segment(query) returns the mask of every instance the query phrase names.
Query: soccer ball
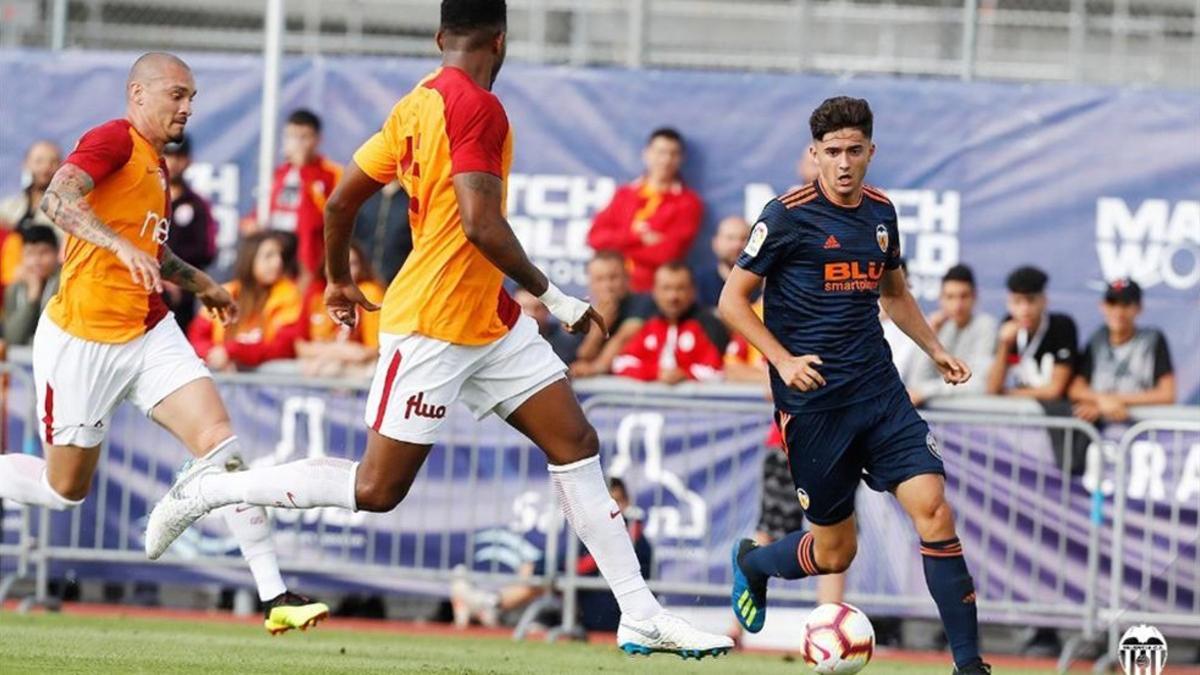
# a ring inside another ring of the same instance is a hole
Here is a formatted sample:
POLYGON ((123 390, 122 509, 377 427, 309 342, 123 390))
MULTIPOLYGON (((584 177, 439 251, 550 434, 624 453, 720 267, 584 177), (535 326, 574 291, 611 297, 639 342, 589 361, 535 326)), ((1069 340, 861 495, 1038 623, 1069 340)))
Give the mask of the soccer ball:
POLYGON ((874 630, 867 616, 860 609, 845 603, 829 603, 817 607, 806 619, 803 628, 802 654, 804 660, 816 673, 845 675, 857 673, 867 665, 873 654, 875 643, 874 630))

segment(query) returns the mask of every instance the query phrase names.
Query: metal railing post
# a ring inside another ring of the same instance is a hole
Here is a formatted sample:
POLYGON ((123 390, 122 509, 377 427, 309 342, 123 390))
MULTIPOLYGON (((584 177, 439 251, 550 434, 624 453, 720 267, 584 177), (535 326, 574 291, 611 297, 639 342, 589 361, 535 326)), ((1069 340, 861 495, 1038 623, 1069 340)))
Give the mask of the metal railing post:
POLYGON ((54 0, 52 10, 52 19, 50 39, 50 48, 55 51, 60 51, 65 48, 68 16, 69 5, 67 0, 54 0))
POLYGON ((974 79, 976 66, 976 58, 978 27, 978 0, 963 0, 963 19, 960 78, 964 81, 970 81, 974 79))
POLYGON ((266 11, 264 20, 263 73, 262 102, 260 125, 260 138, 258 158, 257 193, 257 219, 259 227, 267 228, 276 144, 283 22, 283 0, 266 0, 266 11))
POLYGON ((646 26, 648 19, 648 5, 651 0, 628 0, 628 28, 627 32, 628 38, 626 65, 631 68, 641 68, 644 64, 647 45, 646 26))

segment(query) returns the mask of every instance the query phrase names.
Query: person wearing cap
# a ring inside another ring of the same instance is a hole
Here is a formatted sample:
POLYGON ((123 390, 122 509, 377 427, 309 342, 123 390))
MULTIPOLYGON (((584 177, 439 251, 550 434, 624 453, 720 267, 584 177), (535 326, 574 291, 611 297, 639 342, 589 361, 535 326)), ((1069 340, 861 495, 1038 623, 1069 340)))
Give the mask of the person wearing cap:
POLYGON ((1047 311, 1047 300, 1045 289, 1049 279, 1045 272, 1033 266, 1022 266, 1011 272, 1006 281, 1008 292, 1007 306, 1009 313, 999 331, 994 360, 988 374, 987 392, 991 394, 1033 398, 1043 402, 1064 400, 1074 370, 1078 348, 1077 327, 1071 316, 1047 311))
MULTIPOLYGON (((971 268, 961 263, 950 268, 943 277, 939 297, 939 309, 929 317, 930 326, 937 332, 938 337, 950 352, 958 355, 977 373, 988 372, 993 359, 997 334, 997 320, 989 314, 975 311, 978 296, 975 277, 971 268)), ((910 398, 915 406, 937 397, 983 394, 986 384, 983 378, 976 378, 957 386, 947 384, 931 360, 920 359, 906 384, 910 398)))
MULTIPOLYGON (((168 237, 167 245, 179 258, 201 270, 206 269, 214 260, 217 253, 216 240, 218 225, 212 214, 209 202, 193 190, 184 175, 191 163, 191 138, 185 134, 179 142, 168 143, 164 148, 163 155, 168 170, 171 201, 171 226, 168 237)), ((164 298, 182 329, 186 331, 196 313, 196 305, 194 295, 172 284, 164 283, 164 298)))
POLYGON ((1157 329, 1137 326, 1136 321, 1142 310, 1142 289, 1132 279, 1118 279, 1108 285, 1100 307, 1105 323, 1090 336, 1080 357, 1079 371, 1073 380, 1069 392, 1075 416, 1093 423, 1098 421, 1121 422, 1129 418, 1129 405, 1168 405, 1176 403, 1176 384, 1170 353, 1165 336, 1157 329))

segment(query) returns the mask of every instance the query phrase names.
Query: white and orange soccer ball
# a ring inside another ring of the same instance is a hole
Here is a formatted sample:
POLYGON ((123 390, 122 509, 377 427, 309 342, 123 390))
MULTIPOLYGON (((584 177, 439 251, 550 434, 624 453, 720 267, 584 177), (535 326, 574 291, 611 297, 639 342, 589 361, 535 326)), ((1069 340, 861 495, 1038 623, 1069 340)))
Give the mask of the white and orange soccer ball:
POLYGON ((846 675, 857 673, 868 664, 874 652, 875 636, 871 622, 860 609, 845 603, 831 603, 818 606, 805 620, 802 638, 802 655, 804 660, 816 673, 846 675))

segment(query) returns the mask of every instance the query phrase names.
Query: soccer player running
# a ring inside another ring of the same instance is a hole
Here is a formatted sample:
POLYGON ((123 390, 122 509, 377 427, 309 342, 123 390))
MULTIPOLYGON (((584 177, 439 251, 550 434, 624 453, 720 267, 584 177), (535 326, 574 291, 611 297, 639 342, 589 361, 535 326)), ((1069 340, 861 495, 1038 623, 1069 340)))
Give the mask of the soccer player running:
POLYGON ((376 512, 390 511, 403 500, 431 448, 450 405, 460 399, 478 418, 497 413, 546 453, 553 485, 567 518, 596 561, 622 609, 617 645, 631 654, 669 652, 697 658, 725 653, 733 646, 728 637, 701 632, 663 609, 646 585, 620 513, 604 481, 598 459, 598 439, 565 378, 566 367, 502 287, 505 274, 540 298, 555 317, 575 331, 604 330, 603 321, 589 304, 560 292, 529 260, 503 215, 506 178, 512 158, 512 136, 504 108, 491 90, 506 56, 506 7, 504 0, 443 0, 437 41, 443 63, 394 106, 383 127, 358 150, 326 206, 327 306, 337 321, 353 326, 360 308, 376 311, 351 280, 347 251, 355 214, 363 202, 395 178, 409 195, 414 249, 383 299, 379 362, 366 403, 367 446, 361 463, 339 458, 312 459, 230 475, 202 462, 183 475, 151 514, 147 529, 147 556, 155 558, 198 517, 215 507, 241 502, 292 508, 335 507, 376 512))
MULTIPOLYGON (((166 246, 170 225, 168 174, 162 155, 164 144, 182 139, 197 89, 190 68, 180 59, 167 53, 147 53, 135 61, 126 81, 126 115, 89 130, 52 178, 40 206, 55 224, 69 234, 60 287, 39 321, 33 344, 33 366, 45 459, 23 454, 0 456, 0 498, 61 511, 77 507, 88 494, 112 411, 125 398, 177 437, 194 456, 205 458, 205 465, 233 469, 241 466, 239 443, 213 381, 161 299, 164 279, 192 292, 225 323, 235 320, 237 307, 228 293, 207 275, 181 260, 166 246)), ((279 571, 268 518, 262 507, 231 506, 221 512, 247 560, 266 609, 265 626, 272 634, 310 626, 328 615, 328 607, 287 591, 279 571)))
POLYGON ((811 114, 812 151, 820 170, 816 180, 768 202, 719 299, 722 316, 768 358, 777 416, 798 497, 812 526, 808 532, 796 531, 769 545, 757 546, 748 538, 735 543, 732 553, 734 614, 746 630, 757 633, 764 626, 769 578, 794 579, 846 571, 856 553, 855 494, 860 478, 875 490, 892 492, 911 518, 920 537, 926 580, 942 619, 958 673, 989 673, 980 656, 974 588, 944 495, 944 469, 935 440, 912 405, 894 366, 878 318, 877 302, 932 359, 948 383, 967 382, 970 368, 943 348, 908 289, 901 265, 896 210, 881 192, 863 184, 875 147, 872 138, 873 116, 866 100, 838 96, 825 101, 811 114), (752 311, 750 299, 765 277, 765 323, 752 311))

